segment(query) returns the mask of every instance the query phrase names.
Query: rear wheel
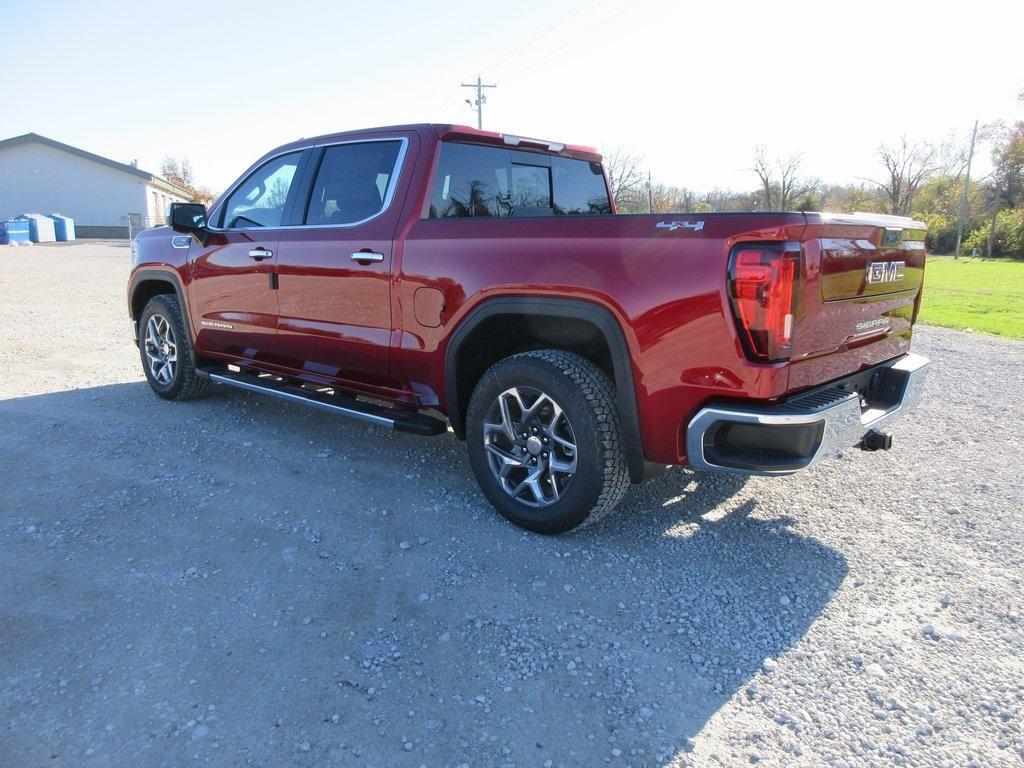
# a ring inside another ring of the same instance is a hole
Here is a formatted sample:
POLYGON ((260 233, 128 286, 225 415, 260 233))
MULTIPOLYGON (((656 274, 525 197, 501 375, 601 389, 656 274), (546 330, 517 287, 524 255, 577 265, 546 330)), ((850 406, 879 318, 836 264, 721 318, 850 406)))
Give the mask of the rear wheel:
POLYGON ((628 488, 629 482, 613 385, 602 371, 581 356, 559 350, 537 350, 506 358, 487 371, 474 389, 467 415, 467 439, 471 466, 484 493, 499 512, 514 523, 535 532, 556 534, 596 521, 616 507, 628 488))
POLYGON ((185 325, 180 303, 175 295, 167 294, 154 296, 146 305, 139 319, 139 348, 144 371, 149 385, 158 396, 171 400, 187 400, 201 396, 205 390, 206 381, 198 376, 190 336, 185 325))

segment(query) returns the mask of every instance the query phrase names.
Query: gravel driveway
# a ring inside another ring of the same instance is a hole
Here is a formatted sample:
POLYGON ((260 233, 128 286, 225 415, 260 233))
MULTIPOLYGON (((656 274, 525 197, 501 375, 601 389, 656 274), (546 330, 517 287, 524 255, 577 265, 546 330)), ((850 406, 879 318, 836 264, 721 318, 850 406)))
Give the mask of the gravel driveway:
POLYGON ((895 426, 892 452, 861 453, 785 479, 717 477, 677 469, 632 492, 618 514, 576 535, 548 539, 516 529, 491 511, 472 479, 463 447, 451 435, 430 439, 393 434, 245 393, 219 388, 201 402, 167 403, 149 393, 131 342, 123 297, 130 252, 120 245, 0 249, 0 766, 622 766, 1019 765, 1024 761, 1022 612, 1024 343, 931 328, 920 329, 914 347, 935 362, 924 405, 895 426))

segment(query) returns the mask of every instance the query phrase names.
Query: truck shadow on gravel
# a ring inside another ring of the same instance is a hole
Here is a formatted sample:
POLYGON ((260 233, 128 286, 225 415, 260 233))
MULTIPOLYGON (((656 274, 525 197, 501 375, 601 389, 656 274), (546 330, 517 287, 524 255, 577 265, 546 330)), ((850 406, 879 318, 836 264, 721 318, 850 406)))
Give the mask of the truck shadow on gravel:
POLYGON ((0 660, 0 677, 12 682, 0 698, 13 749, 28 762, 63 765, 131 758, 138 765, 258 763, 284 765, 532 765, 663 764, 682 752, 726 700, 750 695, 759 674, 803 637, 846 576, 842 554, 792 530, 784 484, 764 508, 739 479, 674 469, 633 491, 617 514, 575 535, 551 538, 524 533, 495 515, 476 488, 461 444, 450 435, 429 440, 387 433, 245 394, 221 391, 191 404, 169 404, 154 398, 140 382, 1 401, 0 540, 9 564, 0 595, 0 623, 9 629, 0 660))

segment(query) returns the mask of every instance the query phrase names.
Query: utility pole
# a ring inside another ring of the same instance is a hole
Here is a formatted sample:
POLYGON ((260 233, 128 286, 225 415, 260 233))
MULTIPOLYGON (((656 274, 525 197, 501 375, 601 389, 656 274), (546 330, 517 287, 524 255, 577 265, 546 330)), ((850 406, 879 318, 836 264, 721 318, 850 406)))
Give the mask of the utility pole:
POLYGON ((996 180, 993 194, 992 207, 992 216, 987 241, 987 258, 991 259, 993 254, 994 237, 997 220, 997 216, 1001 199, 1001 193, 998 187, 998 180, 996 180))
POLYGON ((649 170, 648 175, 648 179, 647 186, 648 196, 649 214, 653 214, 653 201, 652 190, 651 173, 649 170))
POLYGON ((478 129, 482 129, 482 106, 486 102, 486 98, 483 92, 483 88, 497 88, 496 84, 483 84, 479 74, 476 83, 462 83, 461 86, 476 89, 476 98, 474 102, 469 99, 464 100, 477 112, 478 121, 478 129))
POLYGON ((958 220, 956 246, 954 258, 958 260, 960 253, 962 234, 968 206, 969 194, 970 174, 974 151, 978 124, 978 120, 976 120, 974 125, 967 164, 958 220))

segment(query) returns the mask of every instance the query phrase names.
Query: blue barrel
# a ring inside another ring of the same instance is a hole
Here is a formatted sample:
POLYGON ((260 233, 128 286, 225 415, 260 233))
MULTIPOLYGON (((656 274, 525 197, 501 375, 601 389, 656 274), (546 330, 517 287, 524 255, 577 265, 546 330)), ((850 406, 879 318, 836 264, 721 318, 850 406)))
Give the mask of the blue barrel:
POLYGON ((7 244, 13 243, 20 244, 28 243, 30 240, 30 224, 28 220, 22 219, 12 219, 5 222, 0 222, 0 243, 7 244))
POLYGON ((69 217, 54 213, 48 215, 53 220, 55 234, 57 241, 74 241, 76 238, 74 220, 69 217))

